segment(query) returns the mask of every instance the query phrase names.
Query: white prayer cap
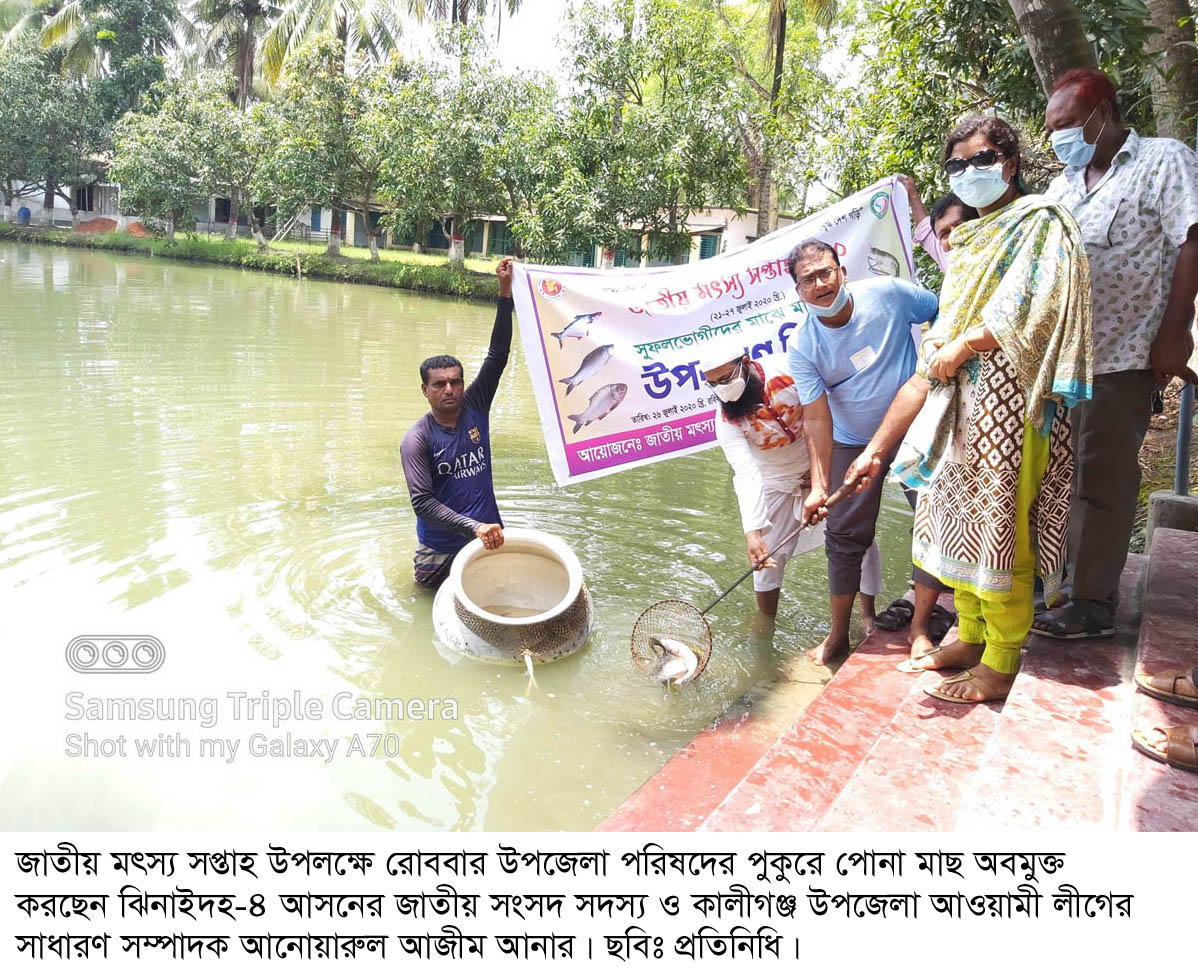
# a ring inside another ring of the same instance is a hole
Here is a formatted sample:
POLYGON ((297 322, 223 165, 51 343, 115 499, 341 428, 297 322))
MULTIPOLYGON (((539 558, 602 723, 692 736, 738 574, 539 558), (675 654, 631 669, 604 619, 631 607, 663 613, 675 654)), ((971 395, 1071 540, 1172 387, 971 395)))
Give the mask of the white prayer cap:
POLYGON ((743 357, 745 353, 745 342, 743 337, 738 335, 720 337, 707 343, 702 350, 699 365, 704 372, 714 370, 729 362, 743 357))

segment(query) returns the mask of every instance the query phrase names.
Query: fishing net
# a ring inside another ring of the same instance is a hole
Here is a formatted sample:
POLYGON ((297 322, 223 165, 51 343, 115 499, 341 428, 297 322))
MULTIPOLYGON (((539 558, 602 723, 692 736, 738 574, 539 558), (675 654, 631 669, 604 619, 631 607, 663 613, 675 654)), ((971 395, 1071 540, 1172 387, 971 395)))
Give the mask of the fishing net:
MULTIPOLYGON (((500 661, 505 659, 520 664, 526 651, 537 661, 545 661, 559 657, 572 651, 580 633, 590 631, 592 622, 592 601, 584 582, 580 588, 578 596, 568 608, 550 619, 530 625, 502 624, 478 616, 469 610, 455 596, 453 603, 455 613, 463 626, 487 644, 486 661, 500 661)), ((475 656, 479 658, 479 653, 472 651, 475 656)))
POLYGON ((634 625, 631 637, 631 652, 634 663, 645 675, 656 676, 662 660, 650 645, 650 638, 678 640, 695 651, 699 663, 694 678, 703 672, 711 657, 713 646, 711 630, 703 614, 693 603, 680 599, 666 599, 652 604, 641 613, 634 625))

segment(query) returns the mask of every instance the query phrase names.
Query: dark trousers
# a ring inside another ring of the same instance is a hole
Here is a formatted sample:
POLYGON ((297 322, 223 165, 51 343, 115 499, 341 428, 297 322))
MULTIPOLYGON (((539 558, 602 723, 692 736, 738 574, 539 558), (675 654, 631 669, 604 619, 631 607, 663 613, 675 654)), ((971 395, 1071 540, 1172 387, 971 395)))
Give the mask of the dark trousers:
POLYGON ((1069 533, 1069 564, 1073 599, 1088 601, 1112 610, 1116 602, 1119 580, 1126 561, 1128 544, 1134 523, 1141 478, 1138 456, 1151 418, 1151 396, 1156 384, 1151 370, 1133 370, 1093 376, 1093 399, 1081 403, 1071 411, 1075 464, 1069 533))
MULTIPOLYGON (((860 493, 852 493, 829 509, 826 523, 825 548, 829 577, 829 592, 833 595, 856 594, 860 587, 861 566, 864 555, 873 542, 885 478, 894 456, 893 450, 884 460, 880 473, 871 479, 869 487, 860 493)), ((850 465, 860 454, 865 447, 834 443, 829 473, 829 492, 839 488, 850 465)))

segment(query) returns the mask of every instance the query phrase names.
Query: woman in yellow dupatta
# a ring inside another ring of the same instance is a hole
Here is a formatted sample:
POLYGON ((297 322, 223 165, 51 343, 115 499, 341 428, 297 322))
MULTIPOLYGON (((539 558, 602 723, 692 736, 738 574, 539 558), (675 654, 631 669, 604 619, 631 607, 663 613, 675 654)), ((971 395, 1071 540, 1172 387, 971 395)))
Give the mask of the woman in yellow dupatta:
POLYGON ((979 116, 962 123, 948 138, 943 159, 954 193, 977 208, 980 216, 953 231, 939 319, 924 342, 917 373, 900 391, 873 440, 846 474, 846 483, 863 473, 877 475, 881 458, 902 439, 893 475, 920 490, 913 535, 913 561, 954 589, 959 619, 958 639, 910 660, 912 670, 964 668, 927 692, 946 701, 968 703, 1005 699, 1020 665, 1020 653, 1034 618, 1034 575, 1042 576, 1049 604, 1058 593, 1065 556, 1072 469, 1068 408, 1091 394, 1090 287, 1088 265, 1077 225, 1066 209, 1043 197, 1023 194, 1017 132, 1000 118, 979 116))

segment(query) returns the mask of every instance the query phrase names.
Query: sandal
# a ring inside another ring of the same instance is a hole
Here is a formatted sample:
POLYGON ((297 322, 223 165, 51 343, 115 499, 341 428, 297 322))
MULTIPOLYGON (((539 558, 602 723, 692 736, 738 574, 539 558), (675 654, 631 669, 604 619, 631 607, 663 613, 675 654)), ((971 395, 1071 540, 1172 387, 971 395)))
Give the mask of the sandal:
POLYGON ((971 670, 966 670, 956 675, 944 679, 936 686, 925 687, 923 692, 934 698, 952 703, 963 704, 979 704, 1003 701, 1007 698, 1006 694, 982 700, 963 698, 949 695, 940 691, 940 685, 945 685, 976 680, 971 670))
POLYGON ((1114 624, 1099 622, 1085 605, 1076 600, 1062 607, 1036 615, 1032 627, 1032 631, 1043 636, 1059 640, 1076 640, 1112 637, 1115 633, 1114 624))
POLYGON ((1198 724, 1173 727, 1157 727, 1157 731, 1165 733, 1166 751, 1162 753, 1151 746, 1146 735, 1139 730, 1132 730, 1132 744, 1134 749, 1154 760, 1165 763, 1172 767, 1192 772, 1198 772, 1198 724))
POLYGON ((894 601, 884 610, 877 614, 875 621, 878 628, 888 631, 897 631, 909 626, 914 613, 914 604, 905 598, 901 598, 894 601))
POLYGON ((937 604, 934 608, 928 623, 928 636, 933 642, 938 644, 944 637, 957 621, 957 615, 937 604))
POLYGON ((1162 671, 1154 675, 1139 672, 1134 676, 1137 685, 1141 691, 1159 700, 1198 709, 1198 664, 1188 672, 1177 670, 1162 671), (1180 681, 1184 685, 1185 678, 1190 680, 1190 691, 1197 694, 1184 694, 1178 691, 1180 681))

